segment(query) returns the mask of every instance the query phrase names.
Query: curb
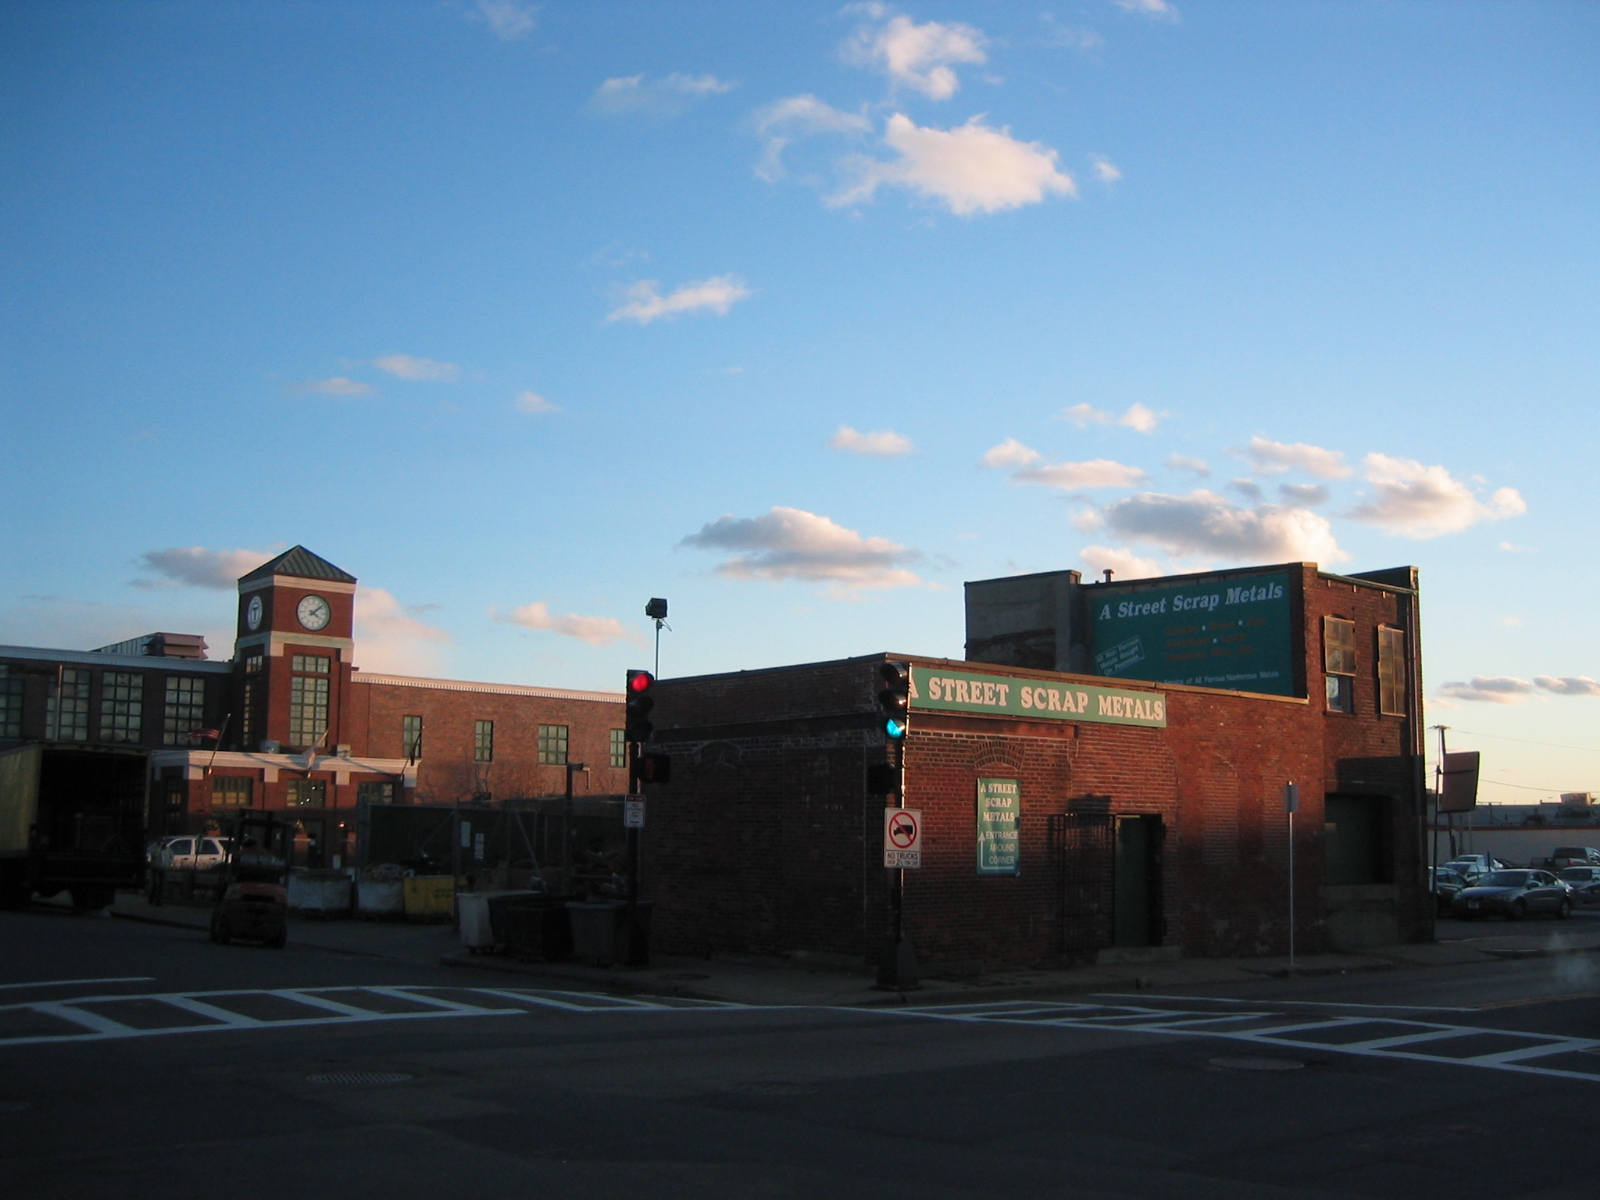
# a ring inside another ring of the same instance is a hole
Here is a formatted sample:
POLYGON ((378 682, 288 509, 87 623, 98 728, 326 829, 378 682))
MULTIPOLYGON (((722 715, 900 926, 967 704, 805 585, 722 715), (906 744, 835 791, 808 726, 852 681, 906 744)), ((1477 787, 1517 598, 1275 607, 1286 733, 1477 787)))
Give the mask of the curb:
POLYGON ((1600 946, 1578 946, 1576 947, 1512 948, 1479 948, 1479 953, 1503 959, 1523 959, 1570 956, 1600 951, 1600 946))

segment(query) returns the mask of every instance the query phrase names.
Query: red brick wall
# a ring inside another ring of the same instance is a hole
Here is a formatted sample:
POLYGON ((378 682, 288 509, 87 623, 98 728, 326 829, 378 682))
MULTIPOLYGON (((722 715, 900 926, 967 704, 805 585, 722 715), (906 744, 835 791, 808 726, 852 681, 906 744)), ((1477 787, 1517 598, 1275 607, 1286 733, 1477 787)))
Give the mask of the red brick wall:
POLYGON ((587 765, 590 773, 574 775, 575 793, 617 794, 627 791, 627 771, 609 767, 609 730, 623 726, 621 694, 612 702, 364 682, 358 673, 350 687, 348 730, 356 757, 404 758, 402 717, 415 714, 423 717, 423 752, 419 767, 416 800, 423 803, 452 803, 485 789, 499 799, 562 794, 565 788, 565 767, 537 763, 537 733, 540 724, 569 726, 568 758, 587 765), (474 723, 479 720, 494 721, 493 763, 474 762, 474 723))
MULTIPOLYGON (((924 810, 924 867, 907 873, 906 928, 925 962, 1000 964, 1049 962, 1061 955, 1063 863, 1049 845, 1049 819, 1087 796, 1110 796, 1112 814, 1159 814, 1165 826, 1165 940, 1191 954, 1280 954, 1287 946, 1287 837, 1280 790, 1288 779, 1314 783, 1322 769, 1321 712, 1303 701, 1167 686, 1170 725, 1166 730, 917 713, 907 748, 908 806, 924 810), (1013 878, 976 875, 976 779, 992 775, 1018 778, 1022 783, 1021 873, 1013 878)), ((886 755, 875 703, 880 657, 658 683, 656 747, 673 755, 673 782, 653 789, 645 846, 647 895, 656 900, 657 943, 665 950, 781 953, 801 949, 873 957, 889 929, 887 874, 881 866, 881 798, 865 796, 865 767, 886 755)), ((1297 825, 1301 948, 1318 945, 1317 890, 1321 859, 1321 798, 1312 785, 1305 789, 1297 825)), ((1007 674, 1058 680, 1052 673, 1007 670, 1007 674)))

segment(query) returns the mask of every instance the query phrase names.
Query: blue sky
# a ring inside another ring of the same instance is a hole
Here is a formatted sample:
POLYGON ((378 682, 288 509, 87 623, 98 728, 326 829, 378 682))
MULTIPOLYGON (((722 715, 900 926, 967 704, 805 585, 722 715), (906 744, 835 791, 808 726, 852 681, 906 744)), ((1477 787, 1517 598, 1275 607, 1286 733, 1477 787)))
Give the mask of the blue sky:
POLYGON ((960 657, 963 580, 1068 567, 1133 574, 1313 558, 1334 570, 1421 567, 1429 718, 1484 755, 1493 800, 1600 789, 1600 651, 1593 633, 1600 288, 1600 6, 1580 3, 1266 3, 1112 0, 1050 5, 347 3, 55 3, 0 11, 0 402, 5 405, 0 642, 89 647, 158 628, 202 632, 226 655, 233 617, 226 581, 272 552, 301 542, 362 578, 361 659, 367 668, 607 689, 648 658, 647 597, 672 601, 662 670, 690 674, 895 649, 960 657))

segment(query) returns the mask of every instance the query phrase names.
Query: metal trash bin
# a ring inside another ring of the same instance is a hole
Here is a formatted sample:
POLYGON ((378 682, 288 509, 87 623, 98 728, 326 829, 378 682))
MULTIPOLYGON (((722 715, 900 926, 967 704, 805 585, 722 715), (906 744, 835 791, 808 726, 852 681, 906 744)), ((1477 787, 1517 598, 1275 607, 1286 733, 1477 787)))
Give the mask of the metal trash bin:
POLYGON ((507 950, 515 954, 549 962, 562 960, 572 955, 573 943, 571 920, 564 902, 558 898, 516 901, 505 909, 505 943, 507 950))
MULTIPOLYGON (((574 957, 593 960, 597 966, 607 967, 617 962, 626 962, 628 957, 627 905, 622 901, 574 902, 566 903, 566 910, 570 917, 574 957)), ((641 935, 648 946, 654 902, 639 901, 635 907, 641 935)))

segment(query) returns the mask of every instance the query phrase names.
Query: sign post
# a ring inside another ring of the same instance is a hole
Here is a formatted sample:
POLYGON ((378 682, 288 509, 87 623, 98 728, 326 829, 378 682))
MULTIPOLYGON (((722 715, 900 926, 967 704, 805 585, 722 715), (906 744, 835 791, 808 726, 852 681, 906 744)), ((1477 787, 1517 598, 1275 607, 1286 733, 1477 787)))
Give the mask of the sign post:
POLYGON ((1294 818, 1299 806, 1299 789, 1297 784, 1288 781, 1283 787, 1283 799, 1288 825, 1288 898, 1289 928, 1288 932, 1289 958, 1288 972, 1293 975, 1295 969, 1295 933, 1296 917, 1294 871, 1295 848, 1294 841, 1294 818))

